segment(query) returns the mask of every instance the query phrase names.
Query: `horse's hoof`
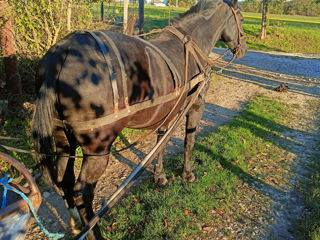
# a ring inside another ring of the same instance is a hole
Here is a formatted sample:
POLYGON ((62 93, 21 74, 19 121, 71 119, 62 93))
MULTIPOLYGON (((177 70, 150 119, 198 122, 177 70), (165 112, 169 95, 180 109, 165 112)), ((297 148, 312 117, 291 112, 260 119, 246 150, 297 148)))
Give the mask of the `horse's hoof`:
POLYGON ((191 183, 195 181, 195 177, 194 173, 191 173, 193 172, 186 174, 188 173, 183 172, 182 176, 183 180, 189 183, 191 183))
POLYGON ((82 226, 82 224, 80 216, 78 211, 76 207, 72 208, 69 208, 68 210, 70 219, 69 223, 72 233, 72 234, 76 235, 80 233, 82 226))
POLYGON ((159 186, 163 186, 167 184, 168 182, 167 178, 166 178, 165 174, 161 174, 160 176, 154 177, 154 182, 159 186))

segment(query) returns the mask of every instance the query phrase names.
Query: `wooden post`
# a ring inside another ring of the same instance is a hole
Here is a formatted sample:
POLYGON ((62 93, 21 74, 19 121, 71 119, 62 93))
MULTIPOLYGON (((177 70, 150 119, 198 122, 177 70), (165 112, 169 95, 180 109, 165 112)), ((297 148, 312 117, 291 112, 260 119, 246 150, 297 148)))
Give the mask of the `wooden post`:
POLYGON ((260 35, 261 40, 264 40, 266 37, 267 20, 268 6, 269 0, 263 0, 262 15, 261 32, 261 37, 260 35))
POLYGON ((70 0, 68 1, 67 10, 67 31, 70 32, 71 32, 71 24, 72 8, 72 0, 70 0))
POLYGON ((15 49, 14 38, 12 32, 12 17, 10 13, 10 8, 9 4, 5 1, 0 1, 0 18, 3 22, 0 28, 0 39, 1 51, 4 58, 4 64, 6 76, 6 86, 10 93, 15 96, 21 95, 21 84, 20 77, 18 71, 16 54, 15 49))
POLYGON ((101 21, 104 21, 104 4, 105 3, 101 2, 101 21))
POLYGON ((171 19, 171 0, 169 0, 168 3, 169 7, 168 14, 168 25, 170 25, 171 19))
POLYGON ((129 0, 124 0, 124 9, 123 24, 123 31, 126 32, 128 24, 128 12, 129 0))
POLYGON ((144 24, 144 0, 139 0, 139 24, 138 22, 139 28, 139 34, 141 34, 145 31, 143 30, 144 24))

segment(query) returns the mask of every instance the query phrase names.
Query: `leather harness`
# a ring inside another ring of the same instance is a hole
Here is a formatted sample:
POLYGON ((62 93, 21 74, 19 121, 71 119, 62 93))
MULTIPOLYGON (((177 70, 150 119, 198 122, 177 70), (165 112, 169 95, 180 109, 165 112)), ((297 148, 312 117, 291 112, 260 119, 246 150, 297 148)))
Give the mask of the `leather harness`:
MULTIPOLYGON (((116 57, 120 66, 121 72, 121 81, 122 81, 125 109, 119 109, 119 94, 114 69, 111 63, 111 58, 109 52, 104 44, 96 33, 89 31, 85 31, 94 38, 102 53, 107 64, 109 72, 113 95, 114 113, 96 119, 84 121, 71 122, 54 118, 54 125, 63 128, 71 128, 78 131, 89 130, 113 123, 116 119, 120 119, 126 117, 139 111, 145 109, 177 99, 177 100, 174 106, 165 118, 164 122, 169 117, 180 101, 185 92, 195 87, 198 83, 206 80, 208 67, 210 66, 219 67, 207 56, 206 56, 190 36, 183 34, 174 27, 172 26, 168 26, 162 29, 157 32, 168 31, 174 35, 184 43, 186 56, 185 59, 185 77, 183 86, 181 77, 169 58, 157 47, 151 43, 141 38, 135 37, 157 52, 167 64, 173 75, 173 79, 175 88, 174 92, 159 97, 134 104, 129 107, 127 88, 127 77, 121 57, 118 49, 113 41, 105 32, 99 31, 102 37, 108 42, 116 57), (189 81, 188 80, 189 57, 190 52, 200 69, 200 73, 189 81), (199 56, 206 62, 205 67, 200 61, 199 56), (181 89, 181 85, 184 87, 181 89)), ((244 33, 241 29, 237 15, 238 9, 235 11, 228 1, 224 0, 229 6, 233 12, 238 30, 238 44, 233 60, 241 48, 241 40, 244 36, 244 33)))

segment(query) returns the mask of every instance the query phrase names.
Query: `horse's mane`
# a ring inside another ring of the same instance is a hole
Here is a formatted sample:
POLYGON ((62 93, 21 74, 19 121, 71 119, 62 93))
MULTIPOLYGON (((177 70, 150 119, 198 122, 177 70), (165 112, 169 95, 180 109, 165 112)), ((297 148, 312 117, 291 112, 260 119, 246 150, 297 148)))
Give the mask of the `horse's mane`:
POLYGON ((194 15, 195 14, 208 9, 216 8, 222 1, 220 0, 200 0, 197 4, 193 6, 186 12, 177 17, 172 19, 172 23, 174 24, 179 22, 181 20, 194 15))

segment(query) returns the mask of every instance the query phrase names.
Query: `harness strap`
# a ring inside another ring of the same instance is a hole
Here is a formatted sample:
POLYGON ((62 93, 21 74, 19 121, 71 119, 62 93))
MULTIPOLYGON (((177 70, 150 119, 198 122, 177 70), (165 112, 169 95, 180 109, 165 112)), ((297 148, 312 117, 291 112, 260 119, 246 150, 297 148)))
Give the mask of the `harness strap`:
MULTIPOLYGON (((116 113, 111 114, 106 116, 91 120, 79 122, 69 122, 65 120, 62 120, 54 118, 54 124, 55 126, 64 128, 69 127, 73 129, 78 131, 92 129, 104 126, 114 122, 116 119, 120 119, 129 116, 129 115, 150 107, 156 106, 176 99, 178 94, 182 95, 183 91, 179 89, 175 92, 173 92, 163 96, 158 97, 154 99, 148 100, 129 106, 130 112, 126 109, 121 109, 116 113)), ((198 83, 205 80, 205 74, 201 74, 194 78, 187 84, 187 88, 190 89, 194 88, 198 83)))
POLYGON ((114 107, 114 111, 116 114, 119 110, 118 111, 119 101, 119 97, 117 84, 115 76, 115 72, 113 68, 109 51, 106 46, 100 39, 99 36, 92 32, 88 31, 85 31, 89 34, 94 38, 103 54, 105 61, 106 61, 109 72, 111 83, 113 94, 114 107))
POLYGON ((124 101, 126 107, 129 111, 128 93, 127 84, 127 80, 128 80, 124 65, 119 51, 114 42, 105 32, 101 31, 99 31, 108 42, 109 42, 110 46, 115 54, 120 66, 121 71, 122 85, 123 89, 124 101))
POLYGON ((144 39, 140 38, 137 36, 135 36, 135 38, 141 41, 152 48, 153 49, 164 59, 167 64, 173 75, 174 85, 175 85, 175 89, 179 88, 181 85, 181 77, 175 66, 169 58, 156 46, 152 44, 144 39))

